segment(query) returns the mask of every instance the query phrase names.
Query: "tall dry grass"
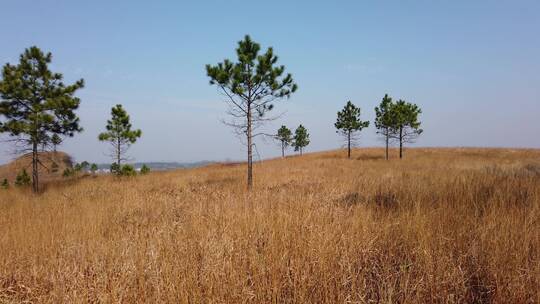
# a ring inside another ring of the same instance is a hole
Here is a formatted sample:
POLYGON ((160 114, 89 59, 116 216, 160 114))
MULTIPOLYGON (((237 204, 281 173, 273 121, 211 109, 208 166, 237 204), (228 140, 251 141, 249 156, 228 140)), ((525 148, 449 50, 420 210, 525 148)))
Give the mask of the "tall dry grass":
POLYGON ((341 152, 322 153, 265 162, 255 166, 255 189, 250 194, 245 191, 245 168, 241 166, 211 166, 204 168, 161 173, 118 181, 109 177, 87 178, 75 184, 51 187, 39 197, 16 189, 0 192, 0 302, 79 303, 83 302, 118 303, 380 303, 536 303, 540 302, 540 150, 454 149, 412 149, 405 152, 406 159, 385 161, 381 149, 355 150, 351 161, 341 152))

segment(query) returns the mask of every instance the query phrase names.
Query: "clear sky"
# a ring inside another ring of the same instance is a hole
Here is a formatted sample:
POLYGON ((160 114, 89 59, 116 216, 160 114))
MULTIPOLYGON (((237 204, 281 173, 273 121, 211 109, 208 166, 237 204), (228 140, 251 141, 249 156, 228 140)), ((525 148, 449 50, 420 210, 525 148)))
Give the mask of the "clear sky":
MULTIPOLYGON (((244 159, 245 149, 229 128, 219 122, 226 117, 226 106, 216 88, 209 85, 203 65, 234 57, 237 42, 247 33, 264 48, 271 46, 299 85, 299 90, 288 100, 276 104, 276 112, 285 112, 284 117, 265 128, 269 133, 283 124, 293 128, 302 123, 310 132, 312 144, 306 150, 315 151, 338 148, 343 145, 333 126, 337 113, 349 99, 361 108, 365 119, 373 120, 375 107, 385 93, 419 104, 423 110, 422 121, 425 132, 415 146, 477 146, 540 147, 540 1, 534 1, 269 1, 76 1, 0 0, 0 64, 17 62, 19 54, 27 47, 34 45, 53 53, 53 70, 64 74, 67 81, 84 78, 87 86, 79 93, 82 103, 78 113, 85 131, 66 142, 62 149, 70 153, 79 161, 108 162, 107 145, 97 140, 113 105, 121 102, 131 115, 133 126, 143 129, 143 137, 129 152, 138 161, 182 161, 244 159)), ((262 158, 279 155, 279 147, 272 142, 258 141, 256 146, 262 158)), ((363 132, 359 146, 381 146, 373 125, 363 132)), ((10 147, 0 142, 0 163, 8 161, 10 147)))

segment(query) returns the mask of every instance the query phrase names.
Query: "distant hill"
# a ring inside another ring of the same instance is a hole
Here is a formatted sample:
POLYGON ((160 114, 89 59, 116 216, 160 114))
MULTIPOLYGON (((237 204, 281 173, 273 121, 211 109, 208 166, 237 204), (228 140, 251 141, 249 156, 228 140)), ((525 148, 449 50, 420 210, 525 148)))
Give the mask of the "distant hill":
MULTIPOLYGON (((57 179, 62 177, 62 174, 65 168, 70 168, 73 164, 72 158, 67 154, 63 152, 42 152, 38 154, 41 164, 39 167, 40 179, 42 181, 48 181, 57 179)), ((31 175, 32 167, 32 154, 26 154, 5 165, 0 166, 0 181, 7 178, 10 183, 14 181, 17 175, 25 168, 30 176, 31 175)))

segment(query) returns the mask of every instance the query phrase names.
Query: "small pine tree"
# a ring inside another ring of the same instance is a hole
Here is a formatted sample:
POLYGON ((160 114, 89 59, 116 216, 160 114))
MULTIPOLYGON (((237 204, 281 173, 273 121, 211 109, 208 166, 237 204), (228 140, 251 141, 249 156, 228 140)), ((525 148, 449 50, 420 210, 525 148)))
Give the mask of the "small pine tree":
POLYGON ((361 109, 357 107, 349 100, 343 109, 343 110, 337 113, 337 120, 335 126, 338 130, 337 132, 342 134, 346 138, 347 142, 348 152, 348 158, 352 157, 351 156, 351 141, 355 139, 353 139, 354 133, 360 131, 365 128, 369 127, 369 121, 363 121, 360 119, 361 109))
POLYGON ((98 137, 99 140, 109 142, 112 147, 112 151, 111 155, 116 162, 119 168, 121 168, 121 162, 126 160, 125 155, 129 147, 137 141, 137 139, 141 137, 142 133, 140 129, 132 130, 132 125, 130 122, 130 117, 121 105, 119 103, 111 109, 111 119, 107 121, 106 132, 100 133, 98 137))
POLYGON ((62 176, 65 178, 71 177, 75 175, 76 171, 76 169, 71 168, 67 168, 65 169, 64 170, 62 176))
POLYGON ((150 172, 150 168, 145 164, 143 164, 141 168, 140 173, 143 175, 148 174, 150 172))
POLYGON ((134 167, 132 165, 126 164, 121 167, 121 176, 135 176, 137 172, 136 171, 134 167))
POLYGON ((295 151, 299 151, 301 156, 303 153, 303 149, 310 143, 309 136, 307 130, 304 126, 300 124, 298 128, 295 131, 295 133, 293 145, 295 149, 295 151))
POLYGON ((89 168, 90 167, 90 163, 86 161, 84 161, 80 163, 80 167, 81 171, 87 171, 89 168))
POLYGON ((278 130, 277 135, 274 137, 280 142, 282 153, 282 157, 286 156, 285 155, 285 149, 290 145, 291 145, 293 139, 291 130, 286 127, 287 126, 282 125, 278 130))
POLYGON ((96 171, 97 173, 98 168, 97 164, 93 163, 92 163, 90 167, 90 170, 93 175, 95 175, 96 171))
POLYGON ((31 183, 31 179, 26 170, 27 169, 23 169, 17 176, 15 181, 15 185, 18 186, 29 186, 31 183))
POLYGON ((57 153, 57 146, 59 146, 62 142, 62 141, 61 137, 57 134, 55 132, 51 138, 51 143, 53 146, 53 152, 57 153))
POLYGON ((4 189, 8 189, 9 187, 9 183, 7 179, 5 178, 2 183, 1 187, 4 189))

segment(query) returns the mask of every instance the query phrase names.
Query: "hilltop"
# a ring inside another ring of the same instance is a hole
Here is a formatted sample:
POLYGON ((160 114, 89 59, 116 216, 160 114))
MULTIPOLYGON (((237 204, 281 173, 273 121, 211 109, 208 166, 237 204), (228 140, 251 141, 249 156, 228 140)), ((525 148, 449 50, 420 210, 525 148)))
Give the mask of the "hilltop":
POLYGON ((201 303, 444 303, 534 303, 540 301, 540 220, 540 149, 407 149, 403 160, 396 159, 396 150, 391 151, 392 159, 384 161, 384 150, 375 149, 354 149, 352 159, 346 159, 346 151, 335 151, 276 159, 254 164, 255 184, 252 192, 246 192, 246 168, 244 164, 229 165, 217 164, 192 169, 158 172, 132 178, 116 178, 106 175, 67 184, 56 183, 40 195, 14 188, 0 192, 0 225, 3 229, 0 239, 0 302, 22 302, 201 303))
MULTIPOLYGON (((71 168, 73 164, 72 159, 69 155, 63 152, 40 152, 39 156, 41 164, 39 168, 40 179, 44 182, 56 180, 62 177, 62 174, 65 168, 71 168)), ((32 154, 26 154, 20 157, 7 164, 0 166, 0 181, 7 178, 10 183, 13 183, 17 175, 25 168, 30 176, 32 172, 32 154)))

